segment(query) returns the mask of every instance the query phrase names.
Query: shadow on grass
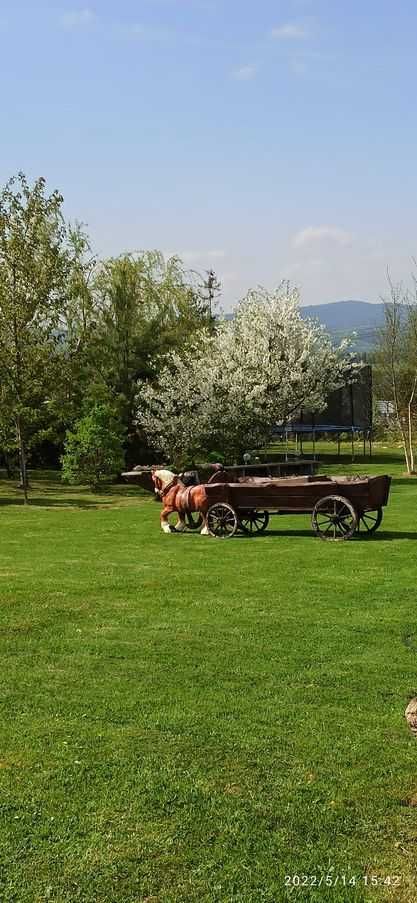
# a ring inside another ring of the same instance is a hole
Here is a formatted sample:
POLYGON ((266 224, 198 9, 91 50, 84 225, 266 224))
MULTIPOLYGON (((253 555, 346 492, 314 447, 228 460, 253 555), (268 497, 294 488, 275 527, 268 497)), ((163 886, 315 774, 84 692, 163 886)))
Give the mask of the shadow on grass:
MULTIPOLYGON (((386 531, 382 529, 377 531, 373 534, 363 532, 357 533, 353 537, 355 541, 371 542, 401 540, 417 540, 417 531, 386 531)), ((306 529, 290 529, 274 530, 269 529, 263 533, 254 534, 251 536, 239 533, 233 538, 248 539, 252 540, 255 539, 260 540, 265 536, 284 537, 304 537, 309 536, 317 539, 312 529, 304 528, 306 529)))
MULTIPOLYGON (((85 509, 90 508, 98 508, 105 507, 105 499, 101 502, 93 499, 90 501, 83 498, 52 498, 31 496, 29 501, 28 508, 42 507, 73 508, 85 509)), ((21 507, 25 507, 23 498, 0 498, 0 507, 16 506, 21 507)))
POLYGON ((417 532, 413 531, 389 531, 379 530, 374 534, 367 536, 364 533, 359 535, 362 537, 368 542, 382 540, 399 540, 404 539, 413 540, 417 540, 417 532))
MULTIPOLYGON (((91 491, 86 487, 82 487, 83 494, 79 497, 75 494, 81 487, 55 485, 41 486, 33 485, 29 490, 29 507, 54 508, 101 509, 122 501, 133 500, 154 499, 148 493, 130 489, 126 491, 125 487, 121 487, 114 485, 104 485, 91 491)), ((0 495, 0 506, 24 506, 23 493, 14 485, 8 495, 9 487, 0 487, 5 489, 4 494, 0 495)))

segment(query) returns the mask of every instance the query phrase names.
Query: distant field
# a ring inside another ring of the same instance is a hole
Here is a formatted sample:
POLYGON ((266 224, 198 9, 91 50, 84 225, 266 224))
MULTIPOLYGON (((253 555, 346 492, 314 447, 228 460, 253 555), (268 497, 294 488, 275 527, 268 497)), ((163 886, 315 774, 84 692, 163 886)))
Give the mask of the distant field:
MULTIPOLYGON (((396 477, 405 476, 405 466, 403 456, 399 447, 393 448, 380 441, 373 443, 371 458, 369 454, 369 446, 366 444, 366 455, 363 454, 363 440, 354 440, 354 459, 352 463, 351 440, 346 438, 341 441, 339 458, 337 448, 337 439, 329 441, 321 440, 315 443, 315 452, 320 464, 319 471, 330 473, 346 473, 381 474, 388 473, 396 477)), ((303 457, 313 458, 313 443, 307 438, 303 439, 303 457)), ((285 442, 269 446, 270 454, 285 454, 285 442)), ((290 442, 288 447, 289 453, 296 452, 295 442, 290 442)), ((265 460, 268 456, 268 450, 264 454, 265 460)))
POLYGON ((390 899, 410 903, 417 898, 416 864, 417 809, 408 803, 417 797, 417 745, 406 729, 403 713, 409 696, 417 693, 417 480, 400 477, 404 468, 398 452, 378 447, 373 463, 325 462, 325 470, 395 474, 392 498, 379 532, 372 538, 331 545, 313 538, 307 516, 276 518, 265 536, 221 541, 197 535, 163 535, 159 529, 159 503, 129 487, 116 487, 95 495, 82 487, 64 488, 54 474, 31 475, 33 505, 24 509, 19 492, 4 480, 0 484, 0 636, 2 663, 0 774, 1 792, 0 903, 183 903, 280 903, 287 900, 333 901, 390 899), (335 887, 286 888, 285 875, 327 876, 339 876, 335 887), (371 877, 401 876, 398 887, 371 887, 371 877))

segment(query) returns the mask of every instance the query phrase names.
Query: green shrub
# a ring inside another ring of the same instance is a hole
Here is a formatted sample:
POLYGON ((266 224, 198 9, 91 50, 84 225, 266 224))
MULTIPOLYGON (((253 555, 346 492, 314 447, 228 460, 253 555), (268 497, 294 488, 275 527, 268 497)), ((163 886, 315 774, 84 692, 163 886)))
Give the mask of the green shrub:
POLYGON ((62 479, 66 482, 71 483, 84 482, 93 487, 114 476, 122 470, 124 463, 122 436, 123 431, 120 423, 115 416, 110 406, 104 403, 95 405, 87 415, 78 420, 73 431, 67 431, 65 446, 65 452, 61 459, 62 465, 62 479))
POLYGON ((225 462, 225 455, 218 451, 212 451, 207 455, 207 459, 206 459, 208 463, 219 463, 224 464, 225 462))

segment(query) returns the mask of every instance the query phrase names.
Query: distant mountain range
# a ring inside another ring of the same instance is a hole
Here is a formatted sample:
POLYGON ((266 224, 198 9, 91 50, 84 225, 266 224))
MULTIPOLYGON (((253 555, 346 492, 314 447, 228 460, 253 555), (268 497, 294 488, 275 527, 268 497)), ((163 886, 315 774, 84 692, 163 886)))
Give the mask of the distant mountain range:
MULTIPOLYGON (((355 332, 354 349, 358 351, 370 351, 375 346, 378 336, 378 331, 384 324, 384 305, 380 303, 372 303, 355 300, 346 300, 323 304, 304 306, 299 309, 303 317, 319 320, 337 341, 355 332)), ((226 319, 233 319, 233 313, 226 315, 226 319)))
POLYGON ((380 303, 371 303, 355 300, 348 300, 324 304, 305 306, 300 309, 303 316, 319 320, 336 340, 355 332, 354 348, 358 351, 370 351, 376 344, 379 329, 384 325, 384 305, 380 303))
POLYGON ((349 331, 361 329, 376 329, 382 326, 384 322, 384 305, 380 303, 371 303, 354 300, 348 300, 324 304, 305 306, 301 308, 302 314, 307 317, 316 318, 331 331, 349 331))

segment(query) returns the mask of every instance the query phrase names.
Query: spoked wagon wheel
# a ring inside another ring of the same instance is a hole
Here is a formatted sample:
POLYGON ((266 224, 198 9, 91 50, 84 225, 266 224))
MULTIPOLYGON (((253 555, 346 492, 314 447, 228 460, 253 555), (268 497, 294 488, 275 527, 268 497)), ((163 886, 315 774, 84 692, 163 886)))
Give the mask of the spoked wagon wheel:
POLYGON ((342 541, 350 539, 354 534, 358 524, 358 516, 353 506, 349 500, 340 496, 329 496, 319 500, 316 504, 312 514, 312 527, 317 536, 324 540, 331 541, 342 541))
POLYGON ((269 511, 248 510, 241 512, 239 519, 239 525, 245 534, 252 535, 264 532, 269 524, 269 511))
POLYGON ((187 530, 193 531, 197 530, 201 528, 203 524, 203 518, 201 512, 191 512, 187 513, 185 518, 187 530))
POLYGON ((366 535, 370 535, 376 531, 380 525, 382 520, 383 514, 382 508, 379 508, 373 511, 368 511, 362 512, 359 516, 357 531, 362 532, 366 535))
POLYGON ((207 525, 210 534, 218 538, 230 538, 235 534, 238 526, 238 520, 235 510, 227 503, 216 503, 210 507, 207 513, 207 525))

